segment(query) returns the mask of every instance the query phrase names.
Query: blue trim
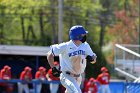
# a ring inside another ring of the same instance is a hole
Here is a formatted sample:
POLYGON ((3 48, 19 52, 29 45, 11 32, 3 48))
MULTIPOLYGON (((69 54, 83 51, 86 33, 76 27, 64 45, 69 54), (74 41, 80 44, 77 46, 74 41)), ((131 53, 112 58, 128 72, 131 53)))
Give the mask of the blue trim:
POLYGON ((53 55, 55 56, 54 52, 53 51, 53 47, 52 50, 51 50, 53 55))
MULTIPOLYGON (((46 84, 55 83, 56 84, 60 84, 60 81, 58 80, 50 81, 46 80, 42 81, 38 79, 33 79, 28 83, 41 83, 39 82, 46 84)), ((4 80, 0 79, 0 83, 17 83, 18 82, 25 83, 25 81, 23 80, 18 79, 4 80)))

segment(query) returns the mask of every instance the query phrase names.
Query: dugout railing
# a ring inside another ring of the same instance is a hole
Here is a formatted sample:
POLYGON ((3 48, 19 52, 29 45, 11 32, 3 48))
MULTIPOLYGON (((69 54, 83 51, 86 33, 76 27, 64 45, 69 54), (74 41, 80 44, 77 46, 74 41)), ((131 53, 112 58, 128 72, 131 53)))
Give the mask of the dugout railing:
MULTIPOLYGON (((140 45, 133 45, 123 44, 119 45, 121 44, 116 44, 115 47, 115 57, 114 55, 115 61, 114 59, 115 63, 115 69, 118 73, 119 78, 120 77, 124 77, 128 82, 127 82, 124 84, 125 88, 125 89, 124 93, 140 93, 140 84, 139 80, 140 82, 139 76, 140 78, 140 45)), ((115 92, 118 93, 120 92, 115 92)))
POLYGON ((140 53, 139 55, 140 49, 140 45, 129 45, 123 44, 119 45, 121 44, 116 44, 115 47, 115 55, 114 57, 115 61, 114 59, 115 65, 115 70, 116 70, 120 73, 117 73, 121 76, 125 76, 124 77, 126 76, 127 80, 128 79, 134 80, 138 77, 140 77, 140 53), (121 72, 125 72, 128 73, 128 74, 123 73, 121 72), (133 78, 133 76, 136 77, 136 78, 133 78), (130 74, 131 75, 127 75, 129 74, 130 74), (128 77, 130 78, 127 78, 128 77))
MULTIPOLYGON (((47 84, 53 83, 58 84, 60 84, 60 81, 56 81, 58 80, 54 81, 42 80, 44 81, 41 80, 33 79, 27 84, 32 84, 33 88, 32 86, 32 92, 30 93, 37 93, 37 92, 36 88, 37 90, 36 86, 38 83, 47 84)), ((0 84, 5 83, 10 84, 14 84, 14 87, 16 83, 17 85, 18 86, 19 81, 21 83, 25 83, 25 81, 23 80, 18 79, 4 80, 0 79, 0 84)), ((18 87, 15 91, 14 89, 14 93, 15 93, 16 90, 16 93, 18 93, 18 87)), ((47 89, 45 93, 48 93, 47 89)))
MULTIPOLYGON (((130 82, 120 80, 122 81, 117 80, 119 81, 111 81, 109 85, 110 87, 111 93, 140 93, 140 83, 130 82)), ((34 79, 29 83, 31 84, 35 84, 39 83, 39 82, 44 84, 56 83, 61 84, 60 81, 51 81, 45 80, 42 82, 39 81, 41 80, 38 80, 34 79)), ((17 79, 12 79, 10 80, 0 80, 0 83, 10 83, 11 84, 12 83, 17 84, 19 82, 24 82, 24 81, 17 79)), ((33 87, 34 92, 32 91, 31 93, 37 93, 36 88, 33 87)), ((97 84, 98 86, 98 93, 101 93, 100 90, 99 84, 97 84)), ((16 89, 17 92, 13 92, 15 93, 18 93, 18 89, 17 91, 16 89)), ((45 93, 49 93, 47 90, 45 93)))

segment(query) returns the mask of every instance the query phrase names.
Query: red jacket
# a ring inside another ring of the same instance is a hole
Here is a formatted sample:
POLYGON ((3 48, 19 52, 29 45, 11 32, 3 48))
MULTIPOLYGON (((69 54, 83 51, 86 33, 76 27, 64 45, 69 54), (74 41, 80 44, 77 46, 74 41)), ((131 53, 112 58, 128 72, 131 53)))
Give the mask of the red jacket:
POLYGON ((43 72, 42 75, 40 71, 37 71, 35 75, 35 79, 46 78, 46 72, 43 72))
POLYGON ((27 75, 26 71, 22 71, 22 73, 20 75, 20 79, 23 80, 30 79, 31 80, 32 79, 32 75, 30 71, 27 75))
POLYGON ((103 73, 105 74, 102 73, 98 75, 97 80, 101 85, 104 85, 109 84, 110 76, 108 73, 103 73))
POLYGON ((90 90, 90 93, 97 93, 98 89, 96 84, 95 83, 91 84, 91 82, 88 82, 86 86, 85 85, 85 89, 84 93, 88 93, 90 90))
POLYGON ((5 71, 7 70, 3 69, 0 71, 0 78, 6 80, 11 79, 11 71, 9 70, 5 71))
MULTIPOLYGON (((11 70, 9 68, 6 73, 6 69, 3 68, 0 72, 0 79, 7 80, 11 79, 11 70)), ((3 83, 5 82, 1 83, 0 82, 0 86, 5 86, 9 83, 3 83)))

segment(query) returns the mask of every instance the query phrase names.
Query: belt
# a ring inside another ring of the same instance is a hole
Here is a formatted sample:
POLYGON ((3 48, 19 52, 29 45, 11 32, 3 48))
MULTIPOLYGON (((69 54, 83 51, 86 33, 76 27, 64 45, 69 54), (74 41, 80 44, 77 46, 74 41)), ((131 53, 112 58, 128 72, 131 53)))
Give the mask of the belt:
POLYGON ((68 71, 65 72, 65 73, 74 77, 80 77, 80 74, 75 74, 68 71))

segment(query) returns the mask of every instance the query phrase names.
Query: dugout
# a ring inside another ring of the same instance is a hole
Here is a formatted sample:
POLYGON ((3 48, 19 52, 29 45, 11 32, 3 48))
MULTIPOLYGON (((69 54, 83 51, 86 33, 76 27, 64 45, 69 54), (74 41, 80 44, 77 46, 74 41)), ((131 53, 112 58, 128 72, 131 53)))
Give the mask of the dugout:
MULTIPOLYGON (((25 66, 30 66, 32 69, 33 75, 33 79, 35 74, 35 73, 38 69, 39 66, 43 66, 48 70, 50 67, 47 61, 46 54, 50 49, 50 47, 46 46, 47 47, 43 46, 27 46, 11 45, 0 45, 0 69, 2 69, 4 65, 9 65, 11 68, 13 78, 19 78, 20 73, 21 73, 25 66)), ((55 61, 59 61, 59 57, 55 57, 55 61)))
MULTIPOLYGON (((47 53, 50 49, 50 47, 46 46, 47 47, 43 46, 27 46, 11 45, 0 45, 0 70, 2 69, 4 65, 9 65, 11 67, 12 77, 14 79, 19 79, 20 75, 20 74, 23 70, 25 66, 28 66, 32 68, 32 71, 33 79, 35 78, 35 74, 36 72, 40 66, 44 66, 48 72, 48 69, 50 69, 50 67, 48 63, 46 55, 47 53)), ((45 83, 45 86, 42 87, 42 92, 40 93, 46 93, 47 90, 47 93, 49 93, 49 87, 47 83, 47 87, 45 83)), ((55 57, 54 59, 55 61, 59 61, 59 57, 55 57)), ((58 93, 62 93, 61 92, 62 89, 59 89, 58 92, 58 93)), ((29 83, 29 86, 32 88, 33 87, 31 83, 31 87, 29 83)), ((60 87, 58 88, 61 88, 61 84, 60 87)))

